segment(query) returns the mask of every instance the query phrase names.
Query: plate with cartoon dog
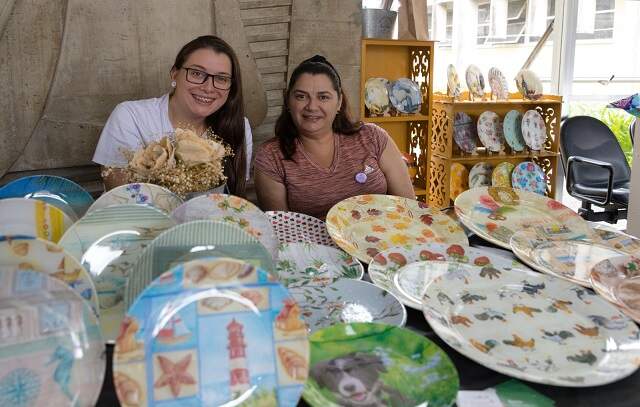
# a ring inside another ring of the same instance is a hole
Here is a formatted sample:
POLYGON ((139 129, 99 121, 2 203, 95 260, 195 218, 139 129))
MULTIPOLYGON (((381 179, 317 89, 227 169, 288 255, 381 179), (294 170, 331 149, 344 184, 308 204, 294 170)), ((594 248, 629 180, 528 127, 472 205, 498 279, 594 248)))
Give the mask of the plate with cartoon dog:
POLYGON ((544 384, 569 387, 585 387, 608 384, 628 376, 637 370, 640 350, 637 345, 640 332, 634 323, 611 304, 581 287, 558 278, 536 273, 524 273, 520 270, 503 271, 498 278, 489 279, 481 275, 479 266, 457 264, 455 274, 442 276, 433 280, 425 289, 423 297, 423 309, 425 317, 438 336, 457 351, 485 367, 516 378, 544 384))
POLYGON ((145 289, 129 310, 121 326, 114 353, 114 381, 118 398, 123 406, 221 406, 242 405, 293 407, 298 404, 309 370, 309 346, 307 330, 298 306, 283 286, 274 280, 269 273, 249 263, 236 259, 207 257, 180 264, 164 273, 145 289))
POLYGON ((452 406, 459 388, 459 377, 455 367, 445 352, 430 340, 407 329, 376 323, 350 323, 336 325, 317 331, 310 337, 311 365, 309 376, 303 395, 306 402, 315 407, 360 406, 394 406, 398 407, 423 405, 431 407, 452 406))
POLYGON ((484 239, 499 246, 510 250, 510 238, 517 230, 535 229, 548 236, 553 236, 558 240, 564 235, 579 236, 583 238, 590 238, 593 233, 587 222, 575 212, 561 203, 547 197, 535 193, 517 189, 502 187, 478 187, 464 192, 455 199, 454 207, 458 218, 465 226, 484 239))

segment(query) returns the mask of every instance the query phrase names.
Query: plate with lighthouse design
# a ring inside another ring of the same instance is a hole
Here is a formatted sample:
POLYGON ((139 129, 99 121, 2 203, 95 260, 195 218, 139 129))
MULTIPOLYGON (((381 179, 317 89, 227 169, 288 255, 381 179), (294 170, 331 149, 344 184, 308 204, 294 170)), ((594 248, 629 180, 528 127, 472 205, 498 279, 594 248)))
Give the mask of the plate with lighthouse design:
POLYGON ((309 347, 306 325, 301 316, 300 309, 282 285, 274 281, 269 273, 249 263, 234 259, 207 257, 180 264, 164 273, 150 284, 133 303, 121 326, 114 353, 114 381, 118 398, 123 406, 149 406, 248 405, 297 406, 309 370, 309 347))

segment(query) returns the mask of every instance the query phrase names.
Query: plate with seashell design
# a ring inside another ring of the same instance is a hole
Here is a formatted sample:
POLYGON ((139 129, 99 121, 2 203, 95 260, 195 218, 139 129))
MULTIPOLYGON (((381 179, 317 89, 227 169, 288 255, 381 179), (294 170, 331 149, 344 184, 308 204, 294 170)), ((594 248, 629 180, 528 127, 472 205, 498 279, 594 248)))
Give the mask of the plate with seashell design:
POLYGON ((388 91, 389 81, 384 78, 377 78, 369 78, 365 83, 365 94, 364 96, 365 104, 371 116, 379 116, 389 112, 390 104, 388 91))
POLYGON ((327 407, 369 405, 377 404, 388 406, 416 406, 443 407, 453 405, 459 388, 459 378, 455 367, 446 353, 430 340, 408 329, 377 323, 351 323, 339 324, 316 331, 310 337, 311 359, 310 376, 303 394, 305 401, 312 407, 327 407), (331 384, 333 366, 346 366, 352 374, 358 375, 357 371, 366 371, 367 376, 375 375, 380 387, 385 389, 384 401, 378 402, 370 393, 361 393, 357 387, 352 392, 350 387, 341 391, 331 384), (374 398, 374 402, 367 401, 374 398))
POLYGON ((526 143, 531 150, 538 151, 543 150, 545 142, 546 142, 547 134, 546 126, 544 120, 538 111, 534 110, 529 110, 523 114, 521 126, 522 135, 526 143))
POLYGON ((483 186, 487 186, 491 185, 491 176, 493 169, 490 163, 484 162, 479 162, 473 166, 469 172, 469 188, 475 188, 483 186))
POLYGON ((216 194, 201 195, 186 202, 172 211, 171 216, 177 223, 183 223, 195 220, 202 220, 207 219, 236 225, 249 234, 259 240, 262 245, 268 249, 275 261, 278 255, 278 240, 268 217, 254 204, 242 198, 231 195, 214 193, 216 194))
POLYGON ((491 185, 501 187, 512 187, 512 173, 515 165, 509 162, 500 162, 495 168, 492 173, 492 180, 491 185))
POLYGON ((452 163, 450 170, 450 198, 453 200, 461 193, 467 189, 468 189, 469 172, 466 167, 462 164, 458 163, 452 163))
POLYGON ((98 326, 98 319, 88 302, 84 300, 64 282, 46 273, 27 270, 0 271, 0 315, 2 315, 0 329, 0 405, 15 407, 38 406, 95 406, 101 391, 106 369, 105 345, 98 326))
POLYGON ((89 273, 79 262, 59 245, 39 238, 11 238, 0 241, 0 271, 10 271, 27 270, 45 273, 65 283, 90 304, 95 314, 99 316, 98 298, 95 285, 89 273))
POLYGON ((123 405, 155 406, 162 405, 204 405, 208 406, 241 405, 296 406, 302 393, 309 369, 309 347, 307 326, 302 318, 300 308, 283 286, 274 280, 270 273, 249 263, 237 259, 205 257, 179 264, 160 275, 143 290, 129 309, 122 323, 115 347, 113 361, 114 380, 118 397, 123 405))
POLYGON ((632 255, 635 254, 640 253, 640 239, 620 231, 611 226, 605 224, 590 222, 590 226, 592 227, 598 242, 632 255))
POLYGON ((132 204, 147 205, 152 206, 162 210, 168 214, 184 202, 181 198, 166 188, 154 184, 144 183, 132 183, 119 186, 106 192, 99 197, 88 210, 89 212, 112 205, 132 204))
POLYGON ((485 86, 484 77, 480 69, 475 65, 472 64, 468 66, 465 75, 465 77, 471 100, 478 99, 483 99, 485 95, 484 92, 485 86))
POLYGON ((447 95, 456 99, 460 97, 461 93, 461 87, 459 78, 455 67, 453 64, 449 64, 447 68, 447 95))
POLYGON ((526 69, 521 69, 515 77, 515 81, 518 89, 524 99, 536 100, 541 98, 543 94, 543 87, 541 82, 537 75, 533 71, 526 69))
POLYGON ((35 199, 15 198, 0 199, 0 236, 27 237, 37 237, 56 243, 73 222, 72 219, 63 211, 55 206, 40 200, 35 199))
POLYGON ((492 95, 492 99, 499 100, 507 100, 509 96, 508 86, 506 78, 502 72, 498 68, 492 67, 488 73, 488 81, 491 91, 492 95))
POLYGON ((90 274, 95 284, 100 308, 100 324, 105 340, 113 341, 118 334, 121 321, 125 313, 124 294, 126 286, 134 265, 145 248, 160 234, 176 224, 166 213, 151 206, 128 204, 107 207, 90 212, 71 226, 60 240, 59 245, 79 261, 90 274))
POLYGON ((472 118, 467 114, 463 112, 456 112, 454 118, 454 141, 461 151, 472 154, 476 152, 477 145, 476 141, 478 137, 477 131, 477 127, 472 118))
POLYGON ((513 151, 517 152, 524 151, 526 144, 522 134, 522 120, 523 116, 522 113, 517 110, 510 110, 505 116, 503 123, 503 133, 506 142, 513 151))
POLYGON ((504 150, 502 124, 498 115, 498 114, 492 111, 485 111, 479 116, 477 126, 478 137, 482 143, 487 149, 488 151, 497 152, 504 150))

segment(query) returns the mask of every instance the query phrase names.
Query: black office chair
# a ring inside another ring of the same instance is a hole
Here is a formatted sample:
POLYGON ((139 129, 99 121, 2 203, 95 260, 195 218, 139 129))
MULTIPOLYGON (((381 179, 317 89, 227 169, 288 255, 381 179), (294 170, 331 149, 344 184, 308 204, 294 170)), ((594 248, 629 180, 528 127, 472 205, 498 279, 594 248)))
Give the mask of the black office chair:
POLYGON ((630 123, 629 128, 629 133, 632 146, 634 146, 634 140, 635 128, 637 120, 638 119, 635 119, 630 123))
POLYGON ((560 142, 561 156, 566 179, 566 189, 570 195, 580 200, 582 205, 578 212, 585 220, 596 221, 606 221, 610 223, 616 223, 618 219, 626 219, 629 196, 630 168, 623 152, 614 134, 604 123, 597 119, 587 116, 576 116, 568 119, 562 124, 560 142), (604 211, 594 212, 591 205, 602 207, 604 211))

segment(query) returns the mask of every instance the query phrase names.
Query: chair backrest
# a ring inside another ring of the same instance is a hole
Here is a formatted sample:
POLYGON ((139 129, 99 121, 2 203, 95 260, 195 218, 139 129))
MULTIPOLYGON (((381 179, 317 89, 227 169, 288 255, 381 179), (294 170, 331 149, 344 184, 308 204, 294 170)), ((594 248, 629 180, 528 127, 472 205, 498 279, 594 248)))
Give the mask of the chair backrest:
MULTIPOLYGON (((614 186, 630 180, 630 169, 623 152, 615 136, 608 126, 599 120, 588 116, 577 116, 567 119, 561 126, 560 146, 563 165, 566 173, 568 157, 579 156, 601 161, 612 164, 614 171, 614 186)), ((576 163, 572 168, 573 183, 596 187, 606 187, 608 180, 608 171, 592 166, 576 163)))
POLYGON ((636 124, 638 119, 636 117, 631 123, 629 127, 629 133, 632 146, 634 146, 634 137, 636 124))

